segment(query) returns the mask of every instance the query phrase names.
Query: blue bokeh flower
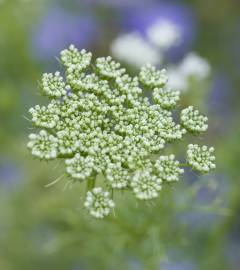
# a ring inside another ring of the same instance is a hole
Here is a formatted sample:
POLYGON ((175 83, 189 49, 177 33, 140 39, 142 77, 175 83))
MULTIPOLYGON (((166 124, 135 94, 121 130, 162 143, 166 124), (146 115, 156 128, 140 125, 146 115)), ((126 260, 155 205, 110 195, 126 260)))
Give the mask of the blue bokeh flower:
POLYGON ((22 174, 21 170, 13 161, 7 160, 0 160, 0 184, 7 185, 5 186, 10 186, 18 182, 22 179, 22 174))
POLYGON ((77 14, 65 11, 59 8, 50 10, 42 19, 35 30, 32 43, 35 56, 41 60, 45 60, 54 56, 58 55, 61 49, 68 46, 69 44, 74 43, 77 47, 82 48, 88 48, 93 46, 94 42, 97 41, 100 34, 100 30, 95 18, 94 18, 89 14, 77 14))

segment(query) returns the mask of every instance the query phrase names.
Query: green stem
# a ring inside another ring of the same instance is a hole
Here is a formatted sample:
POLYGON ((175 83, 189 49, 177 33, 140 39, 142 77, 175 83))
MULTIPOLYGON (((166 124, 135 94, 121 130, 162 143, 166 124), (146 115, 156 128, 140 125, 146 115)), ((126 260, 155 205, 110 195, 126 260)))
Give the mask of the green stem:
POLYGON ((93 176, 87 180, 86 192, 93 189, 95 186, 96 178, 97 177, 93 176))

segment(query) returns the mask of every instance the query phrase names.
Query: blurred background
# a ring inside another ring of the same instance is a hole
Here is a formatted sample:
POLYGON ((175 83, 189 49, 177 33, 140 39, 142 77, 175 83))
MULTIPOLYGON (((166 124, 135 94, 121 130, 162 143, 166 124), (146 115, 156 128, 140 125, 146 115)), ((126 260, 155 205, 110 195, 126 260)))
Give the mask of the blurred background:
POLYGON ((0 0, 0 270, 38 270, 46 269, 69 270, 92 269, 205 270, 240 270, 240 175, 239 171, 240 149, 240 129, 239 120, 240 108, 239 95, 240 79, 240 2, 236 0, 189 1, 133 0, 0 0), (62 172, 55 162, 49 164, 33 160, 26 148, 27 138, 31 130, 31 124, 28 120, 28 109, 35 104, 47 102, 38 95, 38 82, 43 72, 53 72, 59 68, 58 56, 60 51, 72 43, 78 47, 92 51, 95 56, 106 56, 111 54, 136 74, 142 64, 149 62, 169 70, 171 86, 182 91, 182 103, 195 105, 203 112, 209 116, 209 130, 207 135, 198 139, 203 143, 216 146, 217 170, 210 175, 201 176, 189 171, 178 184, 163 190, 159 199, 151 205, 135 201, 130 194, 120 195, 117 199, 118 206, 115 215, 103 221, 95 221, 82 210, 82 186, 77 184, 71 188, 65 180, 47 189, 45 185, 57 178, 62 172))

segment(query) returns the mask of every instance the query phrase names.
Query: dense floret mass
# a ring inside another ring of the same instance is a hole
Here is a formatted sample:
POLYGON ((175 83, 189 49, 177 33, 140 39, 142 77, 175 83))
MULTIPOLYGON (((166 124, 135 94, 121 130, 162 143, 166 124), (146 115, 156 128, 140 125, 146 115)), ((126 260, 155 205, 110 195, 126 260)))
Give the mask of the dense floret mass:
MULTIPOLYGON (((165 182, 178 181, 179 177, 184 171, 174 155, 162 156, 165 146, 174 141, 181 140, 187 131, 194 132, 206 131, 207 126, 206 119, 191 107, 183 110, 181 114, 181 123, 176 123, 170 110, 176 108, 180 92, 169 90, 166 70, 157 70, 154 66, 147 65, 141 69, 139 76, 133 77, 127 74, 125 69, 110 57, 97 58, 94 65, 91 53, 77 49, 72 45, 67 49, 61 52, 61 62, 66 68, 65 81, 58 71, 54 74, 44 74, 41 85, 43 94, 48 96, 50 100, 49 104, 44 106, 37 105, 29 110, 34 126, 40 129, 40 133, 30 134, 28 146, 33 156, 46 160, 55 159, 64 159, 66 168, 66 173, 73 181, 86 182, 88 189, 85 205, 91 215, 97 218, 102 218, 108 215, 114 204, 110 195, 112 191, 122 189, 131 190, 138 199, 144 200, 153 199, 157 197, 165 182), (95 182, 103 178, 102 184, 108 191, 95 187, 95 182), (149 91, 153 93, 149 98, 149 91)), ((214 167, 212 151, 204 148, 199 149, 189 145, 188 154, 188 163, 195 169, 206 172, 214 167)))

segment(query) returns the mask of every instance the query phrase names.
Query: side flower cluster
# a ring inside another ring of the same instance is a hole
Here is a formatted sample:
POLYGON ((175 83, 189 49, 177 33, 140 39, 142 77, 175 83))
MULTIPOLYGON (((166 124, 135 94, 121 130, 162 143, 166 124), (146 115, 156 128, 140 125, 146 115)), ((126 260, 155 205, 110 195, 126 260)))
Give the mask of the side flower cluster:
MULTIPOLYGON (((133 192, 137 199, 148 200, 156 198, 166 182, 176 182, 184 171, 180 163, 173 154, 168 156, 163 154, 166 145, 175 141, 181 140, 188 131, 193 134, 207 130, 207 118, 201 115, 191 107, 182 110, 179 123, 175 122, 171 110, 177 107, 180 97, 178 91, 172 91, 168 85, 168 78, 166 70, 158 70, 149 64, 142 68, 138 76, 132 77, 126 73, 126 69, 109 57, 103 57, 95 59, 95 66, 90 52, 77 49, 72 45, 61 52, 61 61, 66 70, 63 76, 59 72, 43 74, 41 85, 41 93, 49 98, 49 104, 42 106, 37 105, 29 110, 34 127, 41 131, 30 134, 28 146, 33 156, 42 160, 63 159, 65 162, 66 174, 72 181, 85 182, 88 189, 84 206, 93 217, 100 218, 107 216, 115 205, 112 198, 113 191, 124 189, 133 192), (149 91, 153 93, 149 99, 149 91), (97 183, 102 187, 96 187, 97 183)), ((211 148, 189 145, 187 153, 187 161, 192 168, 202 172, 207 172, 215 167, 211 148)))
POLYGON ((190 165, 196 170, 203 173, 208 173, 211 169, 215 169, 216 166, 214 162, 215 162, 215 156, 213 155, 214 151, 214 148, 212 147, 208 148, 207 146, 203 146, 201 147, 195 144, 190 144, 189 146, 188 144, 187 156, 187 160, 190 165))
POLYGON ((208 124, 205 123, 208 121, 208 118, 205 116, 200 115, 198 110, 194 110, 193 107, 194 106, 190 106, 181 111, 181 121, 183 126, 191 132, 198 132, 198 133, 206 131, 208 127, 208 124))
POLYGON ((103 191, 101 187, 97 187, 92 190, 93 191, 88 191, 86 196, 86 200, 84 204, 84 205, 91 215, 96 218, 103 218, 109 214, 112 207, 113 208, 115 205, 112 199, 110 199, 109 192, 105 191, 103 191))

